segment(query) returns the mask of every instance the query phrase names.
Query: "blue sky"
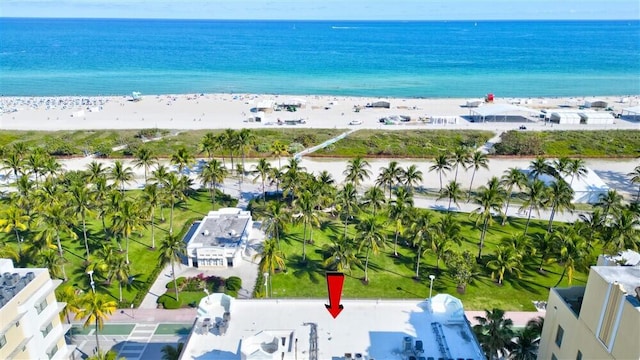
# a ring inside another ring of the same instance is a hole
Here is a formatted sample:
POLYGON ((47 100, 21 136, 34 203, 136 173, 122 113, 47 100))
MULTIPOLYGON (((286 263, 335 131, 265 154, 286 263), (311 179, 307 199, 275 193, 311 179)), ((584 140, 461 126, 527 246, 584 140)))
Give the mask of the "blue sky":
POLYGON ((204 19, 315 19, 340 20, 344 19, 365 20, 472 20, 495 19, 640 19, 640 0, 634 0, 470 0, 208 0, 0 0, 0 17, 90 17, 113 18, 181 18, 204 19))

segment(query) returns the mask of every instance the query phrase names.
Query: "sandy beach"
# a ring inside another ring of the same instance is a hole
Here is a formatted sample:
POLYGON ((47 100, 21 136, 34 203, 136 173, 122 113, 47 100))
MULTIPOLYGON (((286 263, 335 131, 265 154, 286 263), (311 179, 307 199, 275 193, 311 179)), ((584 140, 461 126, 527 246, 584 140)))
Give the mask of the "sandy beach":
MULTIPOLYGON (((411 128, 510 130, 520 126, 510 122, 493 121, 484 123, 471 122, 469 116, 474 108, 467 107, 467 102, 474 99, 446 98, 378 98, 356 97, 231 94, 183 94, 179 95, 142 95, 141 101, 132 101, 132 95, 104 97, 0 97, 0 128, 7 130, 41 130, 130 129, 156 128, 167 129, 264 128, 269 126, 324 128, 413 129, 411 128), (294 112, 283 110, 260 111, 263 105, 296 103, 304 104, 294 112), (384 117, 399 120, 401 116, 411 120, 406 122, 396 121, 394 125, 382 125, 379 120, 384 117), (366 106, 379 101, 388 101, 391 108, 375 108, 366 106), (261 122, 255 121, 256 116, 261 117, 261 122)), ((614 113, 620 113, 622 109, 640 104, 640 95, 603 97, 525 98, 496 98, 493 104, 513 104, 537 110, 550 110, 562 107, 577 109, 586 102, 598 100, 606 101, 614 113)), ((640 129, 640 123, 616 118, 612 125, 562 125, 554 124, 552 129, 640 129)), ((522 113, 529 118, 527 128, 533 130, 549 130, 552 126, 538 118, 522 113)))

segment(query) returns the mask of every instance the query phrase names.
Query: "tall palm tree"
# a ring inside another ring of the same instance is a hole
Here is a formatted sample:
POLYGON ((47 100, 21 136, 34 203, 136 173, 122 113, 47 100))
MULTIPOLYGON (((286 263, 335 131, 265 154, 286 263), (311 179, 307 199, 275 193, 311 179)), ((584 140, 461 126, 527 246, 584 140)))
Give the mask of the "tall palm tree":
POLYGON ((488 170, 488 166, 489 160, 487 154, 480 151, 474 151, 468 159, 467 166, 468 169, 473 169, 468 195, 469 200, 471 198, 471 194, 474 178, 476 173, 479 169, 483 168, 488 170))
MULTIPOLYGON (((61 233, 65 233, 74 239, 78 237, 72 230, 69 225, 69 224, 73 223, 75 216, 68 207, 59 203, 52 202, 42 208, 39 215, 40 220, 42 221, 47 228, 53 230, 55 235, 58 253, 59 258, 64 260, 64 256, 60 236, 61 233)), ((63 279, 67 279, 65 270, 63 265, 62 269, 63 273, 63 279)))
POLYGON ((555 172, 554 177, 559 178, 561 178, 569 174, 569 167, 572 160, 570 158, 566 157, 561 157, 555 160, 554 160, 551 166, 554 171, 555 172))
POLYGON ((65 319, 67 320, 67 324, 71 324, 70 317, 72 314, 76 314, 79 310, 78 306, 80 302, 80 298, 78 296, 81 290, 72 285, 68 285, 64 286, 59 286, 55 291, 56 297, 58 302, 66 303, 66 305, 60 313, 59 312, 61 322, 65 319))
POLYGON ((516 334, 515 340, 513 342, 509 355, 509 360, 536 360, 538 356, 539 343, 538 343, 540 335, 536 333, 528 328, 525 328, 524 330, 516 334))
POLYGON ((157 163, 157 159, 152 150, 146 147, 140 147, 135 154, 134 167, 137 168, 144 167, 144 179, 146 185, 148 177, 148 172, 151 166, 155 165, 157 163))
POLYGON ((108 174, 109 169, 103 166, 103 163, 94 160, 87 165, 87 183, 95 183, 99 179, 106 178, 108 174))
POLYGON ((419 273, 421 256, 429 249, 428 245, 430 245, 433 234, 433 217, 432 212, 425 210, 414 213, 411 228, 411 233, 413 245, 417 247, 416 266, 416 273, 415 278, 419 280, 419 273))
POLYGON ((103 327, 105 320, 117 309, 117 305, 114 300, 110 300, 108 296, 99 293, 91 292, 87 292, 80 300, 78 306, 78 311, 75 317, 77 321, 86 317, 83 327, 87 327, 95 323, 95 331, 97 350, 100 354, 99 332, 103 327))
POLYGON ((296 200, 295 207, 298 212, 298 220, 304 224, 303 233, 303 256, 302 260, 306 262, 306 255, 307 229, 311 230, 309 238, 312 242, 313 226, 319 226, 319 212, 316 210, 317 200, 310 192, 304 191, 296 200))
POLYGON ((134 201, 128 199, 124 199, 112 217, 113 226, 116 232, 122 235, 126 242, 125 246, 126 262, 129 263, 129 239, 132 233, 137 231, 144 226, 145 222, 144 216, 134 201))
POLYGON ((345 237, 342 236, 332 240, 331 244, 326 244, 322 247, 326 256, 323 265, 327 268, 341 272, 347 271, 351 274, 354 265, 359 265, 360 261, 357 255, 357 248, 354 242, 345 237))
POLYGON ((377 186, 373 186, 366 190, 362 198, 364 207, 372 208, 372 215, 376 216, 378 210, 382 209, 385 204, 385 199, 383 191, 377 186))
POLYGON ((110 267, 110 276, 107 280, 110 282, 114 279, 118 282, 119 292, 119 302, 122 303, 123 299, 123 294, 122 290, 123 284, 126 284, 130 282, 131 270, 131 266, 127 258, 123 257, 123 256, 119 254, 114 257, 112 262, 107 265, 110 267))
POLYGON ((14 178, 17 178, 24 173, 23 164, 24 166, 24 159, 20 154, 15 151, 9 150, 11 151, 6 152, 2 158, 3 165, 2 170, 10 170, 13 174, 14 178))
POLYGON ((71 208, 76 215, 80 217, 82 224, 85 248, 87 256, 86 260, 89 260, 90 253, 88 243, 86 227, 86 218, 93 213, 93 198, 89 190, 85 185, 77 184, 70 188, 70 195, 71 208))
POLYGON ((35 148, 26 158, 25 164, 32 174, 34 174, 35 180, 35 186, 38 187, 39 185, 39 177, 44 171, 44 166, 48 155, 43 148, 35 148))
POLYGON ((434 160, 435 163, 429 169, 429 171, 436 171, 439 175, 440 187, 440 191, 442 191, 443 187, 442 175, 446 172, 451 170, 451 164, 449 159, 446 154, 439 154, 434 160))
POLYGON ((622 208, 622 204, 623 198, 615 189, 611 189, 605 194, 600 194, 599 199, 595 206, 602 209, 603 213, 603 216, 606 221, 611 213, 617 211, 622 208))
POLYGON ((520 190, 524 188, 527 183, 527 179, 524 173, 520 169, 513 167, 515 168, 510 168, 505 171, 501 178, 501 184, 507 188, 506 202, 502 224, 504 226, 507 218, 509 206, 513 191, 514 187, 516 187, 520 190))
POLYGON ((522 257, 513 247, 507 247, 497 246, 493 255, 492 259, 487 262, 487 267, 498 273, 498 284, 502 285, 505 273, 508 272, 512 274, 516 274, 519 278, 521 275, 521 263, 522 257))
MULTIPOLYGON (((254 133, 252 133, 250 129, 244 128, 237 133, 237 145, 240 150, 242 159, 242 169, 245 169, 245 153, 248 147, 252 145, 256 138, 254 133)), ((244 171, 241 177, 244 178, 244 171)))
POLYGON ((171 164, 176 165, 179 173, 182 174, 184 170, 190 167, 190 166, 195 160, 192 154, 183 146, 182 146, 177 149, 175 153, 172 154, 170 160, 171 164))
POLYGON ((607 233, 606 240, 604 244, 604 249, 608 250, 608 253, 613 254, 626 250, 631 250, 638 251, 640 242, 640 217, 628 208, 623 209, 615 212, 612 218, 611 225, 607 229, 607 233))
POLYGON ((549 186, 547 205, 551 210, 547 231, 552 232, 552 226, 555 214, 558 212, 562 213, 565 209, 571 211, 575 208, 572 202, 573 201, 574 191, 562 178, 559 178, 549 186))
POLYGON ((301 173, 307 170, 305 167, 301 166, 301 159, 297 158, 290 158, 287 164, 283 167, 284 172, 283 177, 283 188, 290 194, 292 202, 297 189, 301 187, 301 173))
POLYGON ((380 172, 376 180, 376 185, 382 187, 388 188, 389 194, 389 201, 391 198, 392 188, 393 186, 402 182, 402 178, 404 171, 397 161, 391 161, 388 166, 380 169, 380 172))
POLYGON ((265 210, 265 215, 264 230, 271 238, 275 237, 279 249, 280 245, 280 236, 284 231, 286 225, 291 221, 291 216, 289 212, 287 212, 285 208, 281 202, 275 201, 268 204, 265 210))
POLYGON ((458 202, 464 195, 460 183, 455 181, 451 181, 446 187, 441 190, 438 199, 439 200, 443 198, 448 198, 449 200, 447 211, 451 211, 451 204, 452 202, 459 206, 458 202))
POLYGON ((563 271, 558 281, 553 287, 557 287, 562 281, 566 274, 568 278, 568 284, 571 285, 574 271, 578 268, 587 268, 590 260, 589 255, 589 250, 586 241, 583 237, 577 235, 573 226, 564 226, 562 230, 554 232, 553 235, 555 242, 556 253, 555 255, 558 262, 563 265, 563 271))
POLYGON ((548 163, 546 159, 542 157, 538 157, 530 163, 529 170, 529 175, 533 177, 534 180, 538 180, 541 175, 553 175, 554 170, 552 166, 548 163))
POLYGON ((567 169, 567 173, 571 175, 571 179, 569 185, 571 186, 575 178, 579 180, 579 179, 587 175, 588 171, 585 161, 582 159, 571 159, 567 169))
POLYGON ((636 202, 640 202, 640 165, 635 167, 633 171, 627 174, 627 176, 629 176, 631 182, 638 185, 639 186, 638 191, 636 197, 636 202))
POLYGON ((364 281, 367 284, 369 280, 368 275, 368 268, 370 253, 377 254, 380 249, 384 248, 385 235, 383 234, 384 228, 384 224, 374 216, 367 215, 356 225, 357 237, 359 244, 359 249, 366 248, 365 272, 364 281))
POLYGON ((477 261, 480 262, 482 255, 482 251, 486 234, 488 227, 493 221, 494 214, 501 214, 502 208, 504 201, 504 192, 501 187, 497 178, 498 177, 492 177, 486 186, 482 186, 474 198, 474 202, 480 206, 473 212, 478 215, 477 216, 476 224, 482 222, 482 229, 479 243, 478 244, 478 252, 477 261))
MULTIPOLYGON (((269 278, 270 283, 276 269, 283 270, 285 269, 285 254, 280 250, 276 242, 272 239, 268 239, 263 242, 262 252, 254 255, 253 260, 260 258, 259 269, 262 274, 266 272, 270 274, 269 278)), ((272 289, 271 282, 269 285, 269 289, 273 290, 272 289)), ((266 294, 267 296, 270 294, 266 294)))
POLYGON ((278 140, 276 140, 271 146, 271 154, 278 159, 278 169, 282 168, 281 163, 281 158, 289 155, 289 153, 286 145, 282 143, 278 140))
POLYGON ((454 151, 451 157, 453 166, 455 167, 455 171, 454 182, 457 182, 458 170, 461 165, 466 171, 466 165, 468 164, 470 156, 469 149, 462 146, 458 146, 454 151))
POLYGON ((223 145, 229 152, 231 164, 231 169, 234 169, 234 152, 239 148, 238 137, 238 132, 232 129, 228 128, 221 134, 221 141, 223 145))
POLYGON ((452 213, 447 213, 434 225, 431 239, 430 250, 436 255, 436 272, 439 272, 439 262, 445 255, 449 248, 449 243, 454 243, 460 246, 461 244, 461 235, 460 237, 461 226, 452 213))
POLYGON ((349 219, 354 215, 352 214, 359 209, 357 192, 354 185, 351 183, 346 183, 341 190, 337 192, 336 205, 337 209, 340 213, 344 215, 344 232, 343 236, 346 237, 349 219))
POLYGON ((512 346, 512 340, 515 332, 512 329, 513 323, 511 319, 504 319, 504 310, 498 309, 485 310, 486 317, 478 316, 474 317, 478 321, 478 325, 473 326, 473 330, 481 345, 486 357, 490 360, 498 359, 506 354, 512 346))
POLYGON ((142 195, 142 199, 148 210, 149 214, 149 220, 151 228, 151 239, 152 241, 151 248, 155 250, 155 214, 156 210, 161 204, 163 200, 163 194, 160 190, 157 183, 151 183, 153 184, 148 184, 144 187, 142 195))
POLYGON ((165 201, 169 194, 167 193, 166 189, 168 181, 172 174, 166 166, 160 163, 156 168, 156 170, 152 171, 152 177, 150 181, 158 185, 159 190, 161 194, 161 200, 159 204, 160 213, 160 217, 161 223, 165 221, 164 213, 164 209, 165 201))
POLYGON ((361 157, 357 157, 348 161, 345 171, 343 173, 345 176, 345 181, 353 183, 356 189, 360 183, 366 179, 369 179, 371 174, 370 166, 369 162, 365 160, 361 157))
POLYGON ((110 178, 113 182, 113 185, 116 187, 120 186, 120 191, 123 192, 125 185, 130 183, 134 179, 134 175, 133 171, 130 166, 125 166, 121 160, 115 160, 110 170, 110 178))
POLYGON ((181 263, 181 257, 185 255, 186 251, 186 243, 180 238, 172 234, 169 234, 161 240, 159 250, 159 260, 161 267, 168 262, 171 264, 175 293, 176 301, 179 300, 178 288, 177 284, 175 268, 175 263, 181 263))
POLYGON ((21 239, 19 231, 23 231, 27 230, 30 218, 20 207, 16 206, 10 206, 1 213, 0 218, 0 227, 2 232, 9 233, 13 231, 16 237, 17 244, 20 245, 21 239))
POLYGON ((523 204, 519 211, 528 211, 528 216, 524 232, 526 236, 533 210, 539 215, 540 210, 546 208, 546 201, 548 197, 548 189, 542 181, 536 178, 535 180, 528 182, 524 196, 525 196, 523 204))
POLYGON ((175 205, 181 201, 185 198, 185 193, 184 182, 181 176, 179 176, 174 173, 170 173, 165 184, 170 206, 170 221, 169 234, 173 234, 173 217, 175 205))
POLYGON ((203 185, 206 186, 208 185, 212 202, 212 207, 215 206, 216 184, 222 183, 228 174, 227 169, 223 166, 221 162, 216 159, 211 159, 203 166, 199 176, 203 185))
POLYGON ((422 183, 423 179, 423 172, 418 169, 416 165, 410 165, 404 172, 402 176, 402 184, 406 187, 411 191, 417 186, 422 183))
POLYGON ((265 183, 267 179, 272 168, 270 163, 264 158, 261 158, 255 166, 254 164, 254 174, 256 174, 253 180, 254 182, 261 178, 262 186, 263 204, 265 203, 266 199, 265 183))
POLYGON ((397 242, 399 234, 403 233, 404 224, 408 223, 408 216, 413 205, 413 200, 412 193, 408 191, 404 187, 400 187, 395 190, 395 198, 390 202, 389 211, 389 216, 395 226, 394 235, 394 256, 398 256, 397 249, 397 242))
POLYGON ((218 148, 219 148, 219 140, 218 138, 215 134, 211 132, 207 132, 203 137, 200 144, 202 151, 206 152, 209 159, 212 159, 213 156, 213 152, 218 148))

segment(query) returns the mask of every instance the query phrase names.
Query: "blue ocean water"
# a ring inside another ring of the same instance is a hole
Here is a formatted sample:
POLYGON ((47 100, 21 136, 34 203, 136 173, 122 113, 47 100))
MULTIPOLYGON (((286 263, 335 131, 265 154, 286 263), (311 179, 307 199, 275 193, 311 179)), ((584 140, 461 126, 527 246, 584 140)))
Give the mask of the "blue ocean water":
POLYGON ((140 91, 147 94, 224 92, 246 93, 317 94, 406 97, 478 97, 490 92, 500 96, 572 96, 640 94, 640 21, 453 21, 449 22, 309 21, 134 20, 125 19, 34 19, 0 18, 0 95, 114 95, 140 91))

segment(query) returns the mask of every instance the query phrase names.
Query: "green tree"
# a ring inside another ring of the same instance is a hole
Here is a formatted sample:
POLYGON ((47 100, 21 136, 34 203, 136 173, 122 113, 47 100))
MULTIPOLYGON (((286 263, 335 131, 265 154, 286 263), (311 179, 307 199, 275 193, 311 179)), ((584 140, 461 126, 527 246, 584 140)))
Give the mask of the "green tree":
POLYGON ((439 154, 434 160, 435 163, 429 169, 430 172, 435 170, 439 174, 440 188, 441 193, 443 186, 442 176, 444 172, 451 171, 451 164, 449 159, 446 154, 439 154))
POLYGON ((177 175, 174 173, 170 173, 164 186, 167 193, 170 206, 170 221, 169 234, 173 234, 173 218, 175 205, 181 201, 185 199, 185 183, 182 177, 177 175))
POLYGON ((392 187, 402 182, 402 177, 404 173, 403 167, 399 166, 398 161, 391 161, 388 166, 380 169, 380 172, 376 180, 376 185, 382 187, 386 187, 389 192, 389 200, 391 200, 392 191, 392 187))
POLYGON ((275 274, 276 269, 283 270, 285 269, 285 255, 279 248, 279 247, 274 239, 268 239, 263 242, 262 253, 254 255, 253 260, 260 258, 259 269, 261 273, 268 273, 272 276, 269 276, 269 287, 272 291, 271 279, 273 278, 273 274, 275 274))
POLYGON ((507 354, 513 345, 512 340, 514 336, 514 332, 512 329, 513 323, 511 319, 504 319, 504 310, 499 309, 485 310, 486 317, 476 316, 475 318, 479 324, 473 326, 473 330, 481 345, 486 357, 490 360, 499 359, 507 354))
POLYGON ((503 186, 507 188, 506 203, 503 217, 502 222, 503 227, 506 223, 510 202, 512 195, 514 187, 517 187, 519 190, 524 189, 527 183, 527 179, 524 173, 520 169, 516 168, 508 168, 504 173, 501 178, 501 182, 503 186))
POLYGON ((628 208, 623 208, 623 209, 615 212, 612 218, 611 225, 607 229, 607 236, 603 248, 611 254, 615 254, 625 250, 631 250, 638 251, 640 240, 640 221, 638 215, 628 208))
POLYGON ((589 251, 586 240, 577 234, 574 226, 565 226, 553 233, 555 245, 555 256, 557 260, 563 267, 563 271, 560 278, 554 287, 557 287, 562 281, 566 274, 568 278, 568 284, 571 285, 574 273, 577 268, 580 269, 587 268, 590 261, 589 251))
POLYGON ((447 211, 451 211, 451 204, 452 202, 459 206, 458 202, 464 195, 460 183, 455 181, 451 181, 446 187, 441 190, 437 200, 444 198, 448 198, 449 200, 447 211))
POLYGON ((535 180, 539 180, 540 175, 553 175, 554 171, 553 167, 549 164, 545 158, 541 157, 538 157, 530 163, 529 170, 529 175, 535 180))
POLYGON ((425 210, 421 211, 416 211, 414 214, 411 229, 412 244, 417 247, 416 258, 416 271, 415 278, 419 280, 420 261, 423 254, 430 249, 429 247, 433 234, 433 216, 432 212, 425 210))
POLYGON ((214 151, 219 148, 219 140, 217 136, 213 133, 211 132, 207 132, 203 137, 200 144, 201 150, 207 153, 207 157, 212 160, 214 151))
POLYGON ((444 261, 447 266, 449 274, 456 283, 458 292, 464 294, 466 290, 466 286, 473 281, 474 277, 479 274, 476 270, 477 266, 474 256, 471 252, 467 250, 460 252, 450 250, 445 253, 444 261))
POLYGON ((598 202, 594 206, 598 208, 601 208, 603 212, 602 215, 606 222, 612 212, 615 212, 622 208, 622 204, 623 198, 615 189, 611 189, 605 194, 600 194, 598 202))
POLYGON ((110 170, 110 178, 113 182, 113 185, 116 187, 120 186, 120 191, 123 192, 125 185, 129 184, 134 178, 134 174, 130 166, 125 166, 121 160, 115 160, 110 170))
POLYGON ((395 228, 394 233, 394 256, 398 257, 397 246, 398 236, 404 232, 405 224, 408 224, 408 218, 412 208, 413 208, 413 200, 412 193, 401 187, 395 190, 395 199, 392 200, 389 207, 389 216, 393 223, 395 228))
MULTIPOLYGON (((256 137, 254 133, 252 133, 250 129, 244 128, 237 133, 237 145, 240 150, 242 159, 242 168, 246 170, 245 163, 245 153, 250 146, 254 143, 256 137)), ((244 171, 242 174, 242 180, 244 177, 244 171)))
POLYGON ((211 197, 212 203, 212 208, 215 204, 216 184, 223 183, 228 173, 227 169, 223 166, 221 162, 216 159, 211 159, 210 161, 206 162, 201 171, 199 176, 203 185, 206 186, 208 185, 211 197))
POLYGON ((129 240, 132 233, 141 229, 146 223, 144 215, 137 205, 132 200, 124 199, 121 203, 116 212, 112 216, 113 227, 116 232, 123 236, 126 242, 125 244, 126 248, 125 250, 126 262, 130 264, 129 257, 129 240))
POLYGON ((630 179, 631 183, 638 184, 638 191, 636 197, 636 202, 640 202, 640 165, 635 167, 633 171, 627 174, 627 175, 630 179))
POLYGON ((185 255, 186 251, 186 244, 182 239, 172 234, 168 234, 163 240, 162 238, 159 249, 159 261, 161 266, 169 262, 171 265, 176 301, 179 301, 178 289, 175 270, 175 263, 181 263, 181 257, 185 255))
POLYGON ((278 159, 278 169, 282 169, 281 162, 281 158, 289 155, 286 145, 277 140, 271 145, 271 153, 274 157, 278 159))
POLYGON ((423 179, 423 172, 418 169, 416 165, 411 165, 403 172, 402 179, 402 184, 406 187, 411 191, 417 186, 422 183, 423 179))
POLYGON ((75 316, 76 320, 85 319, 83 326, 85 328, 95 323, 95 334, 98 354, 100 352, 99 331, 103 328, 104 322, 116 309, 117 305, 115 301, 111 300, 105 295, 93 292, 87 292, 80 300, 78 307, 78 311, 75 316))
POLYGON ((439 273, 439 263, 449 249, 449 244, 454 243, 460 246, 461 244, 461 238, 460 234, 461 230, 461 226, 452 213, 446 213, 439 221, 434 224, 430 245, 430 249, 436 257, 436 272, 439 273))
POLYGON ((551 233, 554 217, 557 211, 561 213, 565 210, 571 211, 575 208, 572 202, 573 201, 574 191, 562 178, 560 178, 549 186, 547 205, 551 210, 547 231, 551 233))
POLYGON ((468 148, 462 146, 458 146, 454 151, 451 157, 452 163, 455 168, 454 182, 457 182, 458 170, 461 165, 466 171, 466 165, 469 163, 470 153, 468 148))
POLYGON ((384 246, 385 237, 383 233, 384 225, 374 216, 367 215, 356 225, 357 237, 359 244, 359 251, 366 247, 366 254, 364 278, 365 283, 369 282, 368 273, 368 267, 370 254, 373 253, 375 256, 384 246))
POLYGON ((255 166, 254 164, 254 174, 256 174, 253 181, 261 180, 262 185, 263 205, 266 200, 266 196, 265 183, 267 179, 272 168, 270 163, 264 158, 261 158, 255 166))
POLYGON ((271 238, 275 237, 279 249, 280 247, 280 236, 284 231, 286 226, 291 220, 290 213, 286 211, 285 207, 283 206, 281 202, 275 201, 268 204, 265 210, 264 230, 271 238))
POLYGON ((176 165, 179 173, 182 174, 184 170, 190 167, 195 160, 192 154, 183 146, 182 146, 177 149, 175 153, 172 154, 170 160, 171 164, 176 165))
POLYGON ((532 213, 535 209, 539 217, 540 210, 546 208, 546 203, 548 196, 548 189, 542 181, 536 178, 535 180, 528 182, 524 196, 524 202, 520 210, 521 211, 527 210, 528 216, 524 232, 525 236, 528 230, 532 213))
POLYGON ((481 222, 482 224, 482 229, 480 239, 478 246, 478 252, 477 261, 480 262, 482 257, 482 251, 488 226, 493 222, 494 213, 501 214, 502 206, 504 202, 504 192, 501 187, 497 177, 492 177, 488 182, 487 186, 482 186, 474 198, 474 202, 480 206, 473 212, 477 215, 476 225, 481 222))
POLYGON ((176 347, 170 345, 166 345, 162 347, 161 352, 163 353, 162 360, 179 360, 181 354, 184 348, 184 344, 183 342, 179 342, 176 347))
POLYGON ((149 216, 148 222, 150 222, 151 230, 151 239, 152 241, 151 248, 155 250, 155 214, 156 210, 161 204, 163 200, 162 193, 159 188, 157 183, 151 183, 153 184, 148 184, 144 187, 142 195, 142 199, 148 210, 149 216))
MULTIPOLYGON (((507 247, 497 246, 491 259, 487 263, 488 268, 498 273, 498 284, 502 285, 505 273, 516 274, 519 279, 521 276, 521 255, 511 247, 507 247)), ((492 273, 492 279, 493 277, 493 271, 492 273)))
POLYGON ((13 231, 16 237, 17 244, 20 245, 21 239, 19 231, 23 231, 27 230, 30 217, 24 213, 24 212, 20 207, 14 206, 10 206, 1 213, 0 222, 0 227, 2 230, 2 232, 9 233, 13 231))
POLYGON ((359 184, 366 179, 369 179, 371 174, 370 165, 366 160, 361 157, 356 157, 356 158, 349 160, 343 175, 345 175, 345 181, 353 183, 355 188, 357 188, 359 184))
POLYGON ((480 151, 476 151, 471 154, 468 160, 467 164, 468 168, 473 169, 468 195, 469 200, 471 198, 471 194, 474 178, 476 173, 479 169, 483 168, 488 170, 488 166, 489 160, 488 155, 480 151))
POLYGON ((351 275, 353 266, 361 264, 357 254, 357 249, 354 243, 344 236, 340 237, 332 240, 330 244, 324 244, 323 249, 325 254, 325 258, 323 265, 329 269, 341 272, 348 271, 351 275))
POLYGON ((227 149, 229 153, 231 164, 231 169, 234 169, 234 152, 239 149, 238 134, 235 130, 227 128, 221 135, 221 140, 223 147, 227 149))
POLYGON ((86 227, 86 218, 93 213, 93 200, 88 188, 86 186, 79 184, 71 186, 70 191, 71 209, 76 215, 80 217, 82 223, 84 242, 87 255, 87 261, 88 261, 90 254, 88 243, 86 227))
POLYGON ((317 201, 309 191, 305 191, 296 199, 295 206, 298 213, 298 221, 303 223, 304 226, 303 231, 303 256, 302 260, 306 262, 306 253, 307 231, 308 228, 310 232, 309 240, 312 241, 313 229, 314 226, 319 226, 319 214, 316 209, 317 201))
POLYGON ((338 191, 335 205, 337 208, 338 212, 344 216, 344 232, 343 237, 346 238, 349 219, 351 219, 354 213, 359 210, 358 197, 355 187, 352 183, 346 183, 340 191, 338 191))
POLYGON ((588 174, 588 170, 586 167, 586 162, 582 159, 571 159, 568 165, 567 169, 567 173, 571 175, 571 179, 569 185, 571 186, 575 178, 576 179, 580 179, 588 174))
POLYGON ((364 207, 372 209, 373 216, 376 216, 378 210, 381 210, 385 204, 385 199, 383 191, 377 186, 373 186, 366 190, 364 194, 362 199, 364 207))
POLYGON ((134 167, 137 168, 144 167, 144 178, 145 184, 147 183, 149 168, 157 163, 157 159, 152 150, 148 148, 143 146, 138 149, 135 154, 134 167))

